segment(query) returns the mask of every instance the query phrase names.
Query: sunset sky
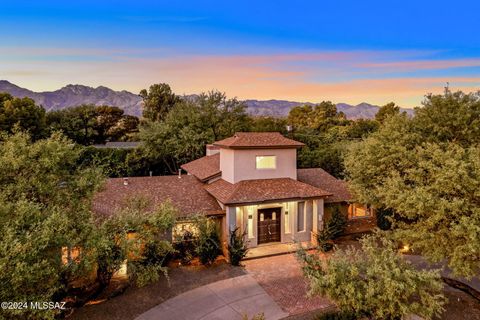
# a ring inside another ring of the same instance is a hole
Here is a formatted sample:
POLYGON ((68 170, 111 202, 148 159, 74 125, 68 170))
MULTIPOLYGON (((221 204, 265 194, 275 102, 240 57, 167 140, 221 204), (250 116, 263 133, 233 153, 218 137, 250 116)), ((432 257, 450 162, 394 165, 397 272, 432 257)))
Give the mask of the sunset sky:
POLYGON ((116 90, 128 90, 136 93, 154 83, 167 82, 177 94, 187 94, 216 89, 241 99, 280 99, 317 102, 325 100, 355 104, 362 102, 381 104, 393 101, 405 107, 418 106, 427 92, 440 93, 448 81, 453 90, 475 91, 480 89, 480 2, 476 1, 320 1, 142 1, 2 1, 0 8, 0 78, 35 91, 55 90, 69 83, 95 86, 104 85, 116 90))

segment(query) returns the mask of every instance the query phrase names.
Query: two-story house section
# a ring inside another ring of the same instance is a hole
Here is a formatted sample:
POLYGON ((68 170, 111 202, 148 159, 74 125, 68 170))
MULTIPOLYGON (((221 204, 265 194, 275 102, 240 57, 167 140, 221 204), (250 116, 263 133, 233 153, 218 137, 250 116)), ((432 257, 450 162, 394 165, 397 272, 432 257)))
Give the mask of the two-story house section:
POLYGON ((238 132, 233 136, 206 146, 206 156, 180 166, 189 174, 174 176, 130 177, 126 183, 123 178, 109 179, 105 188, 95 199, 95 210, 100 214, 114 214, 126 199, 139 195, 151 199, 154 206, 169 199, 179 210, 179 226, 188 223, 188 215, 196 213, 200 213, 217 218, 222 230, 222 238, 225 244, 230 231, 238 227, 246 235, 250 248, 278 243, 309 242, 336 207, 349 218, 347 232, 359 232, 368 230, 375 226, 375 219, 372 210, 350 202, 351 198, 346 182, 335 178, 320 168, 297 169, 297 151, 304 144, 288 138, 277 132, 238 132))

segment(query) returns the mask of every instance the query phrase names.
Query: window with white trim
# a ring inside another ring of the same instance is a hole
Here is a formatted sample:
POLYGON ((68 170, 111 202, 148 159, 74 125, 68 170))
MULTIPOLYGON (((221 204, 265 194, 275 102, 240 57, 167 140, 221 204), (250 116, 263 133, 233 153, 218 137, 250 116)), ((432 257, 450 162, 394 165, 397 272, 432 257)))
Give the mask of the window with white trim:
POLYGON ((276 169, 276 156, 256 156, 256 169, 276 169))
POLYGON ((285 203, 284 208, 284 213, 285 233, 287 234, 291 233, 290 218, 290 203, 285 203))
POLYGON ((302 232, 306 230, 306 217, 305 202, 303 201, 297 203, 297 232, 302 232))
POLYGON ((350 204, 348 208, 348 215, 349 219, 353 219, 357 218, 368 217, 372 216, 372 210, 368 206, 356 203, 352 204, 350 204))

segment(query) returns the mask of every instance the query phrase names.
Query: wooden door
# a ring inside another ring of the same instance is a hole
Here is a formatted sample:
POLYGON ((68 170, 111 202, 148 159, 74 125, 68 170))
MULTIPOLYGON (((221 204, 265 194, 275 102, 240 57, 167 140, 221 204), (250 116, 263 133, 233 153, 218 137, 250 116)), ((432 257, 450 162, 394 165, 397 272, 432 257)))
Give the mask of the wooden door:
POLYGON ((258 244, 273 242, 281 242, 281 229, 280 225, 281 215, 281 209, 279 206, 278 208, 258 209, 258 244))

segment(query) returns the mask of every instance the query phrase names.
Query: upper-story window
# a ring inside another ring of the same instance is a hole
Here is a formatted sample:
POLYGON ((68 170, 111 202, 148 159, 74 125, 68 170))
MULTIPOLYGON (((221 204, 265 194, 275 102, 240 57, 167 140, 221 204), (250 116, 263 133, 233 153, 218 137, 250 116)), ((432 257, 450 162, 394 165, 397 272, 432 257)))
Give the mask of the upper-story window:
POLYGON ((276 156, 256 156, 256 169, 276 169, 276 156))

